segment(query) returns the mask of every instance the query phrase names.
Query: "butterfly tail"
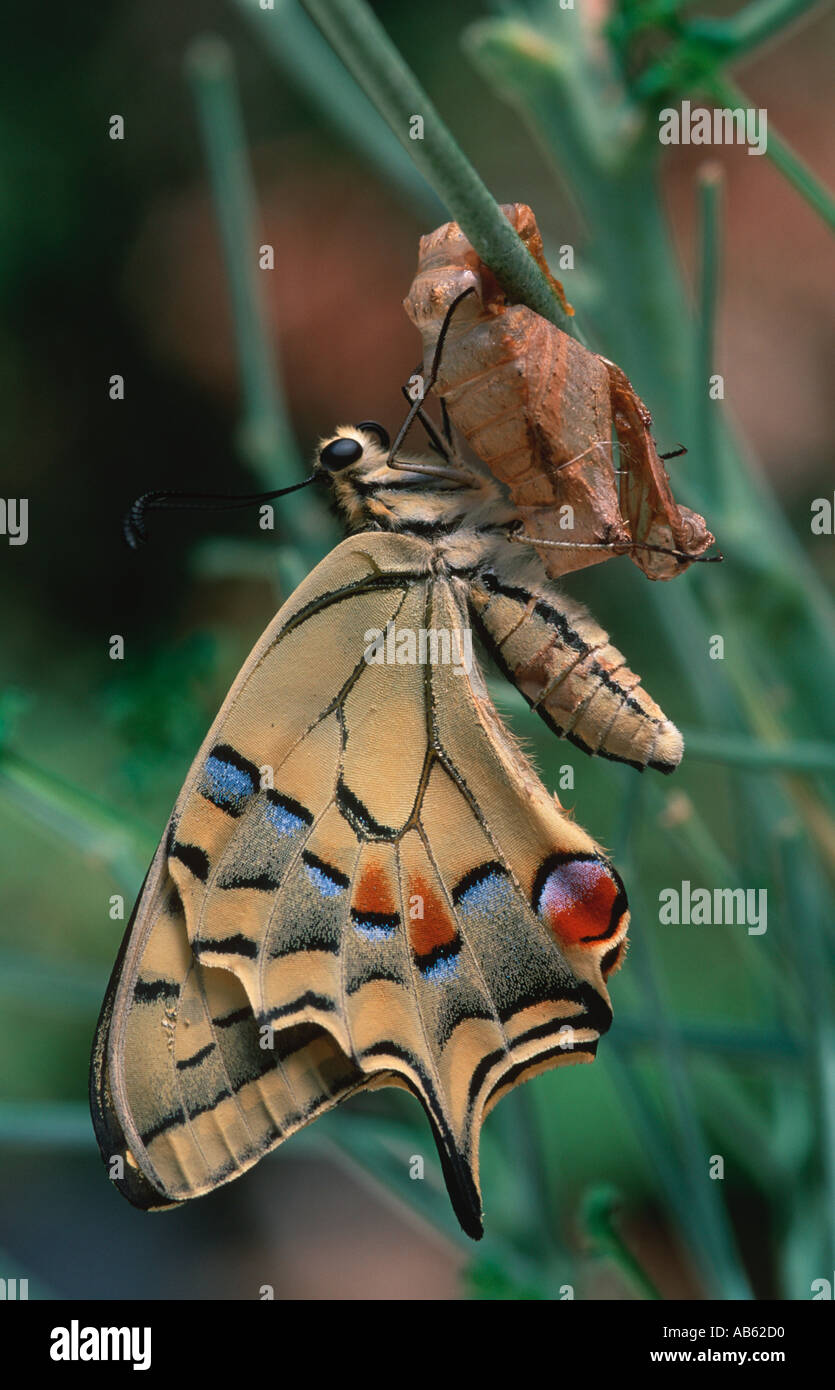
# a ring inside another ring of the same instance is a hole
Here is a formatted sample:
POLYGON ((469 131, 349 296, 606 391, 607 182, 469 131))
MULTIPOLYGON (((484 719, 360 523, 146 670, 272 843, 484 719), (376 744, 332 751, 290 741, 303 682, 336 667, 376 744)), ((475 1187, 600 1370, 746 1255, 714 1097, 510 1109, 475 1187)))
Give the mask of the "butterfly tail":
POLYGON ((480 1240, 484 1232, 481 1194, 477 1180, 469 1161, 458 1149, 450 1136, 443 1133, 433 1124, 433 1130, 447 1190, 453 1209, 463 1231, 473 1240, 480 1240))

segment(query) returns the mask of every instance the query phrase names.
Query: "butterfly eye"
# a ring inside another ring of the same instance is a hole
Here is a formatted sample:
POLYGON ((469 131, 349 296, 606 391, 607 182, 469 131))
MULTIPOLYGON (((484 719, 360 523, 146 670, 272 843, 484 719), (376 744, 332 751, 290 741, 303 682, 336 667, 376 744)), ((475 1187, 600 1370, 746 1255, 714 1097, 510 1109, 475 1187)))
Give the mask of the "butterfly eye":
POLYGON ((319 461, 322 467, 332 472, 338 471, 355 462, 362 456, 363 450, 362 446, 356 439, 348 437, 340 437, 333 440, 323 447, 319 455, 319 461))
POLYGON ((390 436, 384 427, 376 421, 362 421, 354 427, 376 436, 382 450, 388 450, 390 446, 390 436))

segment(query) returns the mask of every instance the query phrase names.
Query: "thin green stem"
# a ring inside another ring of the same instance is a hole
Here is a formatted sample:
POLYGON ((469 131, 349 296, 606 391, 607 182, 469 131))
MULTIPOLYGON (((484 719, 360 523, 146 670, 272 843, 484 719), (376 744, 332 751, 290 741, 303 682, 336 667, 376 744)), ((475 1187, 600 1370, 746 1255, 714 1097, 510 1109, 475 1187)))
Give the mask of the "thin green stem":
POLYGON ((237 354, 240 368, 245 428, 269 440, 269 448, 262 447, 254 460, 266 483, 275 485, 286 480, 275 476, 270 466, 276 445, 283 445, 292 458, 294 448, 279 387, 275 356, 258 285, 258 251, 256 198, 249 167, 246 140, 231 51, 223 40, 208 35, 194 42, 187 52, 186 69, 195 99, 219 225, 232 307, 237 354))
POLYGON ((560 1208, 551 1174, 557 1168, 551 1154, 552 1162, 550 1167, 543 1148, 543 1136, 535 1096, 529 1087, 523 1086, 518 1093, 518 1104, 517 1115, 523 1137, 524 1157, 533 1190, 538 1224, 538 1234, 546 1264, 565 1259, 564 1233, 560 1230, 560 1208))
POLYGON ((699 434, 700 465, 709 493, 723 506, 723 471, 718 449, 718 412, 722 410, 718 400, 711 392, 711 382, 715 361, 715 333, 719 280, 719 226, 722 196, 722 171, 720 165, 710 164, 702 167, 698 181, 700 210, 701 254, 699 289, 699 312, 697 328, 697 368, 695 381, 697 396, 694 406, 694 418, 698 422, 699 434))
MULTIPOLYGON (((766 155, 830 229, 835 229, 835 201, 829 191, 776 130, 769 119, 766 149, 766 155)), ((723 78, 712 85, 716 98, 726 106, 747 108, 751 105, 749 98, 729 79, 723 78)))
MULTIPOLYGON (((219 226, 230 297, 241 382, 242 408, 239 443, 245 457, 269 488, 299 480, 304 473, 286 407, 277 360, 267 319, 259 276, 270 272, 260 269, 257 202, 251 173, 233 59, 228 44, 213 35, 194 41, 187 53, 186 68, 195 100, 219 226)), ((315 512, 301 495, 289 495, 281 500, 281 513, 287 535, 291 535, 308 562, 316 561, 321 551, 315 512)), ((300 576, 299 567, 291 563, 284 585, 294 587, 300 576)))
MULTIPOLYGON (((675 1024, 669 1017, 659 988, 649 942, 643 934, 635 933, 631 956, 636 982, 643 998, 643 1012, 655 1023, 659 1063, 663 1068, 678 1140, 677 1146, 681 1165, 678 1184, 684 1189, 687 1228, 694 1254, 698 1258, 706 1280, 716 1284, 725 1298, 751 1298, 746 1274, 737 1253, 726 1209, 709 1179, 706 1166, 707 1148, 691 1088, 685 1055, 675 1024)), ((633 784, 626 792, 621 807, 620 828, 615 840, 618 857, 628 881, 635 851, 635 828, 641 821, 645 793, 641 784, 633 784)), ((641 909, 639 894, 632 891, 632 911, 639 920, 648 916, 641 909)), ((637 1084, 637 1074, 632 1068, 633 1090, 637 1084)))
POLYGON ((808 740, 779 744, 768 744, 746 736, 697 730, 683 729, 687 759, 740 767, 766 773, 778 769, 818 773, 835 772, 835 745, 808 740))
POLYGON ((622 1201, 615 1189, 607 1185, 590 1190, 583 1201, 582 1214, 583 1223, 596 1255, 610 1258, 645 1299, 658 1300, 661 1296, 655 1285, 626 1244, 614 1222, 614 1215, 622 1201))
POLYGON ((462 229, 483 261, 491 268, 512 301, 525 304, 545 318, 570 332, 573 327, 570 317, 565 314, 550 284, 502 212, 385 31, 363 0, 301 0, 304 5, 423 174, 462 229), (415 121, 423 121, 420 133, 415 121))
POLYGON ((568 13, 560 19, 560 39, 517 19, 484 20, 467 28, 464 49, 495 92, 515 109, 558 174, 561 186, 579 210, 589 238, 582 252, 583 263, 606 292, 587 309, 595 345, 607 356, 621 363, 642 394, 659 360, 665 363, 664 384, 669 404, 651 402, 661 430, 688 433, 682 411, 690 405, 686 393, 692 376, 689 335, 682 327, 688 316, 669 237, 656 197, 656 169, 660 147, 648 145, 646 125, 622 92, 615 101, 568 13))
POLYGON ((745 1272, 739 1258, 725 1207, 709 1178, 707 1168, 708 1151, 692 1093, 685 1059, 675 1027, 670 1021, 655 978, 655 973, 646 943, 638 935, 632 951, 648 1014, 656 1021, 660 1053, 663 1058, 672 1108, 680 1138, 681 1168, 688 1187, 694 1215, 700 1229, 700 1251, 707 1259, 707 1267, 722 1289, 724 1297, 748 1299, 752 1296, 745 1272))
POLYGON ((375 170, 384 186, 395 190, 420 217, 436 222, 443 221, 443 207, 385 123, 342 64, 329 44, 295 0, 277 0, 273 9, 263 9, 258 0, 236 0, 238 7, 247 17, 268 49, 283 78, 307 99, 318 117, 325 120, 340 141, 352 146, 375 170))
POLYGON ((706 1289, 712 1291, 718 1286, 708 1253, 702 1250, 702 1233, 695 1219, 691 1199, 681 1180, 681 1171, 668 1131, 659 1119, 646 1086, 632 1057, 626 1058, 613 1049, 605 1055, 604 1069, 610 1073, 616 1095, 641 1146, 647 1162, 654 1171, 668 1207, 677 1219, 683 1237, 689 1244, 702 1273, 706 1289))
POLYGON ((714 45, 730 57, 735 57, 760 45, 818 6, 820 0, 753 0, 753 2, 728 19, 694 17, 686 22, 685 31, 688 36, 714 45))
POLYGON ((16 814, 23 812, 65 842, 100 860, 129 891, 135 891, 145 865, 153 852, 153 838, 150 831, 120 810, 8 749, 0 755, 0 797, 7 797, 16 814))
POLYGON ((812 1070, 818 1107, 818 1133, 825 1192, 823 1218, 827 1222, 830 1248, 835 1248, 835 1025, 832 1018, 831 960, 824 927, 827 909, 817 867, 808 852, 807 846, 795 837, 786 837, 780 848, 787 897, 794 905, 805 928, 804 932, 793 933, 791 939, 806 999, 813 1041, 812 1070))
POLYGON ((772 126, 768 132, 767 154, 771 161, 822 219, 830 229, 835 229, 835 201, 814 174, 772 126))

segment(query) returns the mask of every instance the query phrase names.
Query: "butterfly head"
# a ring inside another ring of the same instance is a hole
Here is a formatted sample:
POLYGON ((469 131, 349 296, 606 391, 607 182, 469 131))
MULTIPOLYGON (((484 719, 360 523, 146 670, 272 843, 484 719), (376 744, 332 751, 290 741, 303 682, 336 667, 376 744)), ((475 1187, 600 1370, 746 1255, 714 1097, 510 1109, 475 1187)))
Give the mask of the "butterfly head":
POLYGON ((339 427, 334 435, 320 441, 314 463, 314 477, 330 484, 338 508, 353 531, 376 526, 385 529, 410 530, 410 520, 425 519, 426 509, 442 524, 449 515, 460 513, 463 496, 468 502, 485 502, 495 489, 489 481, 465 468, 447 464, 431 456, 399 454, 392 460, 389 434, 376 422, 364 421, 357 425, 339 427))
POLYGON ((350 478, 368 480, 367 476, 381 466, 385 466, 390 444, 390 437, 383 426, 375 422, 363 421, 356 425, 339 427, 334 435, 321 441, 314 464, 315 473, 334 481, 346 481, 350 478))

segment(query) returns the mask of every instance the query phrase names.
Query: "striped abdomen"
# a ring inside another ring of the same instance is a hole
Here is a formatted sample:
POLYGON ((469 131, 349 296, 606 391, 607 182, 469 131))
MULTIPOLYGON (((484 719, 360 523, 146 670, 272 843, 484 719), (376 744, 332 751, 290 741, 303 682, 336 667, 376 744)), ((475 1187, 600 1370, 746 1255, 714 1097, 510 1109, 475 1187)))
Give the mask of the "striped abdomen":
POLYGON ((668 774, 676 768, 684 751, 681 735, 641 686, 639 677, 629 670, 621 653, 609 643, 608 636, 579 604, 563 596, 539 594, 513 584, 505 584, 492 572, 482 572, 471 584, 470 601, 482 637, 506 675, 551 728, 587 752, 628 763, 640 769, 650 766, 668 774))

